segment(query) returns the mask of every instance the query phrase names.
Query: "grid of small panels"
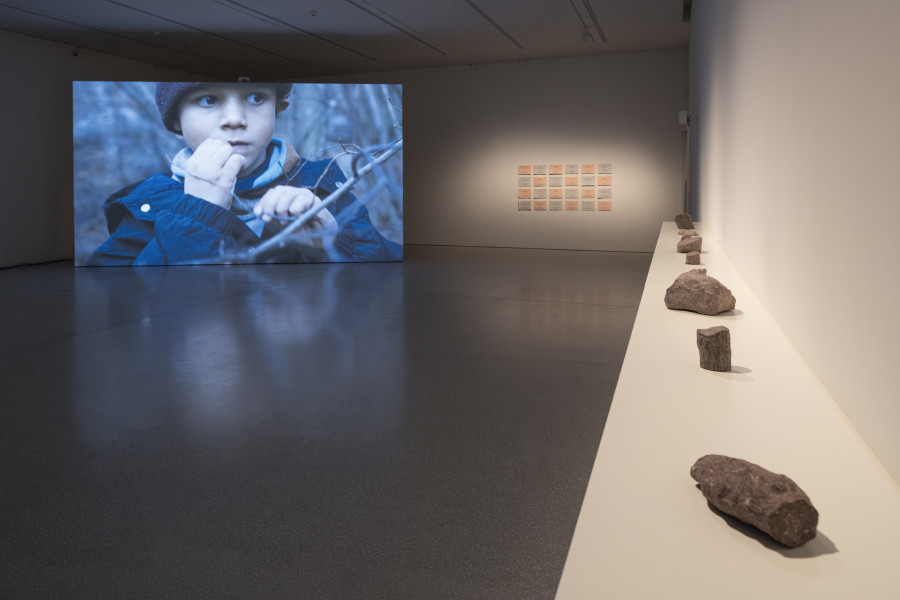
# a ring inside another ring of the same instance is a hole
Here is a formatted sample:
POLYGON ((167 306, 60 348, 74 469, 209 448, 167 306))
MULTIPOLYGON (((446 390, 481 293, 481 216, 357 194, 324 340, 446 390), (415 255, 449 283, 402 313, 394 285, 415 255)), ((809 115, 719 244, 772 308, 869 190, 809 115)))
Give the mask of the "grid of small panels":
POLYGON ((518 164, 518 212, 604 212, 612 210, 612 165, 608 163, 588 163, 566 164, 518 164))

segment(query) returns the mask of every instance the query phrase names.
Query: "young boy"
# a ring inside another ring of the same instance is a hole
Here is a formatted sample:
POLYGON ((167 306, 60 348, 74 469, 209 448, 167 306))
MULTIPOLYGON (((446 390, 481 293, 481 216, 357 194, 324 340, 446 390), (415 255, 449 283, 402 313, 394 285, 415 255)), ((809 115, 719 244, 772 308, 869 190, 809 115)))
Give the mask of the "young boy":
MULTIPOLYGON (((321 207, 322 200, 344 182, 339 166, 329 161, 312 162, 301 158, 288 142, 273 137, 276 116, 289 105, 290 84, 186 83, 157 83, 156 101, 165 128, 183 136, 187 145, 171 161, 171 174, 157 174, 117 192, 103 203, 110 237, 89 257, 88 265, 153 265, 221 262, 231 254, 252 252, 259 244, 281 231, 285 221, 321 207)), ((367 210, 347 192, 290 236, 290 243, 253 259, 260 262, 370 261, 402 260, 402 246, 383 237, 370 221, 367 210)))

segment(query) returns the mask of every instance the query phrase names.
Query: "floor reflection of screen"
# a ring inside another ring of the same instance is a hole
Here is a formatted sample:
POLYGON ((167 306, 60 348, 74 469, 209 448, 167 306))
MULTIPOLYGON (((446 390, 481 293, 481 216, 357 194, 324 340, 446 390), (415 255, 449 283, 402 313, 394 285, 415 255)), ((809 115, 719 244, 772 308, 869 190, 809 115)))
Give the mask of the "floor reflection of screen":
POLYGON ((402 180, 402 89, 401 85, 184 82, 73 82, 75 265, 103 266, 280 262, 357 262, 402 260, 403 227, 402 180))

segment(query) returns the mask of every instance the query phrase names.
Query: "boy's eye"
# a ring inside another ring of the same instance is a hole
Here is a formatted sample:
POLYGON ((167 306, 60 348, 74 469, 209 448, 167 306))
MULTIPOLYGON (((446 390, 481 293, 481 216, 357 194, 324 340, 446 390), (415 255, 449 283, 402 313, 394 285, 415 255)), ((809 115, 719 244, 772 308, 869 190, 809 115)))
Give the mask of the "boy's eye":
POLYGON ((250 104, 257 105, 263 104, 267 98, 263 93, 253 93, 249 95, 247 99, 250 104))
POLYGON ((201 97, 196 100, 197 105, 203 107, 211 107, 217 104, 218 100, 215 96, 211 95, 206 95, 201 97))

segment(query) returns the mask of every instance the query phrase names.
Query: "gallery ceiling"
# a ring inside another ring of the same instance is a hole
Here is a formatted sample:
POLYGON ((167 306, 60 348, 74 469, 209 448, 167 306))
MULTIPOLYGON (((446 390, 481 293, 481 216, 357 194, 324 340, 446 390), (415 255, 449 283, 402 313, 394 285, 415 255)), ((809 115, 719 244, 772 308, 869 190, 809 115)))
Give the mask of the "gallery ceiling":
POLYGON ((70 45, 74 51, 91 50, 228 81, 244 75, 256 80, 293 79, 335 74, 375 72, 404 69, 687 47, 689 0, 0 0, 0 29, 70 45))

